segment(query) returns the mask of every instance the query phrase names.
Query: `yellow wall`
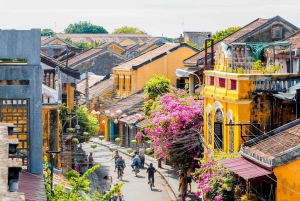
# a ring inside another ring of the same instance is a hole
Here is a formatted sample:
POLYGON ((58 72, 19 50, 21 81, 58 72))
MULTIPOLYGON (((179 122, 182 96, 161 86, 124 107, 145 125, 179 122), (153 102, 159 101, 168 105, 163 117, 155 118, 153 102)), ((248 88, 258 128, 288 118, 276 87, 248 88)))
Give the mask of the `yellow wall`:
MULTIPOLYGON (((49 154, 46 153, 47 146, 48 147, 50 147, 50 143, 49 145, 50 139, 50 131, 51 127, 50 122, 50 110, 58 110, 58 106, 56 105, 54 106, 43 106, 42 111, 42 123, 43 141, 43 156, 47 156, 48 157, 48 161, 50 161, 49 154)), ((59 148, 61 147, 60 140, 60 122, 59 115, 57 115, 57 123, 58 123, 56 132, 57 136, 56 143, 57 141, 56 147, 59 148)), ((59 169, 61 168, 61 164, 60 157, 58 157, 58 163, 57 165, 59 169)))
POLYGON ((135 42, 130 39, 127 39, 125 40, 120 43, 119 44, 123 46, 127 46, 132 45, 137 43, 135 42))
POLYGON ((285 165, 277 167, 274 168, 274 173, 277 179, 276 196, 276 201, 299 201, 300 199, 300 194, 299 196, 300 188, 300 159, 298 159, 286 165, 285 165), (295 191, 299 193, 292 192, 295 191), (288 190, 291 189, 293 190, 288 190))
POLYGON ((56 39, 52 41, 48 44, 55 45, 67 45, 67 44, 58 39, 56 39))
POLYGON ((70 113, 72 109, 73 109, 75 104, 74 99, 75 88, 70 84, 72 83, 66 83, 67 97, 67 102, 68 112, 70 113))
POLYGON ((115 44, 113 44, 108 47, 108 48, 115 52, 119 53, 120 54, 126 50, 121 47, 115 44))
POLYGON ((135 83, 132 79, 133 93, 136 92, 144 87, 147 81, 151 78, 156 74, 159 75, 163 75, 171 80, 171 84, 175 85, 176 87, 176 80, 177 78, 175 74, 175 70, 178 68, 184 68, 183 64, 183 60, 197 53, 193 50, 189 48, 185 47, 181 47, 166 55, 143 66, 136 70, 136 78, 135 83))

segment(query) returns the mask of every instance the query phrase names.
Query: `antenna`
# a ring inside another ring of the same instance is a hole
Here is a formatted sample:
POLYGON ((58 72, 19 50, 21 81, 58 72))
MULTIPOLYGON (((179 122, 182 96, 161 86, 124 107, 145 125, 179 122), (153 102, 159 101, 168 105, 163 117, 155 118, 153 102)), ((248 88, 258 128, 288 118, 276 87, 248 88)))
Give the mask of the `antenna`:
POLYGON ((55 35, 57 33, 56 30, 56 21, 55 24, 55 35))
POLYGON ((182 17, 182 32, 184 32, 184 17, 182 17))

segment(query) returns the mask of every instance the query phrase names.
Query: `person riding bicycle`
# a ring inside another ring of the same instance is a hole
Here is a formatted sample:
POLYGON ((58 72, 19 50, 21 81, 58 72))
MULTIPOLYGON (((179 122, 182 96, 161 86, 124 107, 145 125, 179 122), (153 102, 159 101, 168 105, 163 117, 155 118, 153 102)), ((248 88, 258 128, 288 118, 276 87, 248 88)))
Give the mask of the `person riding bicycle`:
POLYGON ((156 171, 156 169, 154 168, 152 163, 150 163, 150 165, 147 170, 146 172, 148 173, 148 185, 150 183, 150 179, 152 179, 153 188, 154 186, 155 188, 154 181, 154 174, 156 171))
MULTIPOLYGON (((141 166, 141 161, 138 155, 136 154, 131 165, 132 169, 132 171, 134 171, 134 167, 136 167, 140 168, 141 166)), ((139 170, 138 171, 139 173, 139 170)))
MULTIPOLYGON (((123 175, 124 173, 124 168, 126 167, 124 159, 122 159, 122 155, 121 157, 120 155, 116 162, 117 169, 119 170, 119 168, 121 169, 123 175)), ((119 171, 118 172, 118 179, 120 175, 119 176, 119 171)))

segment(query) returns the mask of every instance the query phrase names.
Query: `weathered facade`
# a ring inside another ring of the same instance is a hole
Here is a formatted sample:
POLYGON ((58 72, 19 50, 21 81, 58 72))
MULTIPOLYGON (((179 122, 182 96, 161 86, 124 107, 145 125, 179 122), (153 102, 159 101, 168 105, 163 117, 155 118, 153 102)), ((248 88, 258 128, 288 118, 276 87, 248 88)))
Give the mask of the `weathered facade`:
POLYGON ((9 139, 8 134, 8 128, 9 126, 13 126, 13 124, 10 124, 0 123, 0 161, 1 165, 0 172, 0 200, 19 201, 25 201, 25 198, 24 193, 19 192, 15 192, 15 191, 19 190, 14 187, 18 186, 19 178, 19 172, 22 168, 22 161, 14 159, 9 159, 9 150, 10 152, 9 145, 12 144, 18 144, 18 139, 9 139))
POLYGON ((39 29, 33 29, 28 31, 6 30, 0 30, 0 58, 5 58, 9 59, 14 58, 25 59, 27 63, 1 63, 0 74, 1 85, 0 86, 0 122, 12 123, 16 125, 16 129, 12 137, 19 139, 18 153, 26 158, 26 163, 23 164, 30 173, 42 173, 42 121, 42 68, 40 64, 40 46, 41 48, 40 34, 41 34, 39 29))

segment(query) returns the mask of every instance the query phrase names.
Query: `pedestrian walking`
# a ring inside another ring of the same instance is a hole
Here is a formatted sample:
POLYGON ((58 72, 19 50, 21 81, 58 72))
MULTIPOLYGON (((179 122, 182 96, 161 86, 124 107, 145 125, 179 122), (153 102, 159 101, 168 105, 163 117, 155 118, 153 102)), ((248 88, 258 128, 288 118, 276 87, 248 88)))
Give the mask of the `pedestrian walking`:
POLYGON ((192 169, 190 168, 188 168, 187 175, 187 188, 188 192, 192 193, 191 192, 191 188, 192 178, 192 174, 191 176, 192 172, 192 169))
POLYGON ((93 159, 92 152, 90 152, 90 154, 88 158, 89 162, 88 160, 89 164, 89 168, 93 167, 93 159))
POLYGON ((105 182, 104 180, 105 184, 105 191, 110 191, 112 182, 112 176, 110 176, 110 178, 106 175, 104 178, 105 182))
POLYGON ((184 201, 185 195, 185 178, 184 173, 181 173, 179 183, 179 187, 178 189, 179 193, 179 197, 181 197, 181 200, 184 201))
POLYGON ((114 158, 115 162, 115 168, 114 172, 115 172, 117 168, 117 164, 116 163, 119 158, 119 155, 118 150, 116 150, 114 155, 111 160, 113 160, 114 158))

